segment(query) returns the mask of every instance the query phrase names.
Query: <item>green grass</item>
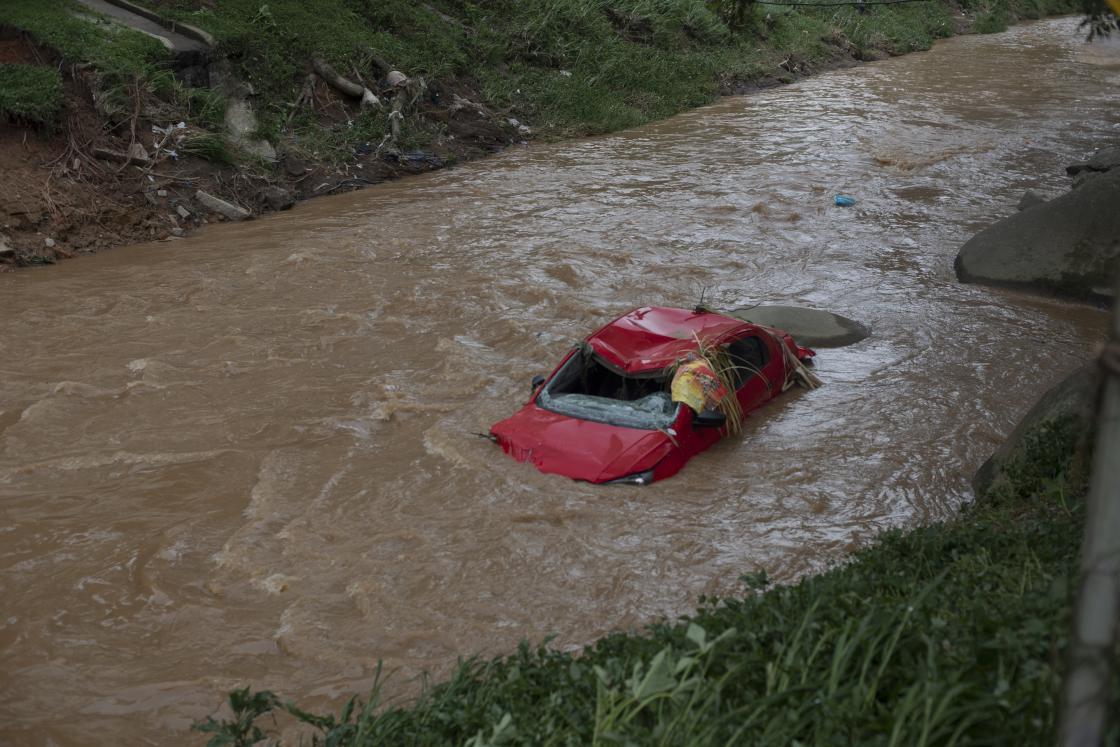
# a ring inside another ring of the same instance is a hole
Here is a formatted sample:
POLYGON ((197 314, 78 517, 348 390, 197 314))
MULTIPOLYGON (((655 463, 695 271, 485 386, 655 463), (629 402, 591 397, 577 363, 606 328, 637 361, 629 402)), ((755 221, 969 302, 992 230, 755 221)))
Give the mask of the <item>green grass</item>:
POLYGON ((380 707, 377 687, 364 701, 352 700, 338 715, 313 715, 269 692, 235 691, 229 698, 236 718, 198 725, 212 735, 210 744, 249 744, 267 735, 265 713, 286 713, 319 729, 319 743, 337 745, 539 744, 544 745, 955 745, 1052 743, 1084 507, 1080 495, 1084 485, 1077 458, 1079 429, 1071 420, 1047 424, 1031 436, 1020 458, 1005 468, 1008 479, 953 520, 909 531, 891 530, 844 565, 789 587, 768 588, 764 572, 744 575, 748 590, 742 597, 706 601, 690 619, 653 625, 639 635, 610 634, 578 656, 524 644, 508 658, 464 661, 450 679, 431 688, 411 707, 380 707))
MULTIPOLYGON (((662 118, 708 102, 733 84, 793 77, 777 65, 793 54, 809 69, 818 68, 843 55, 843 40, 849 40, 863 54, 896 54, 928 48, 935 39, 951 34, 951 6, 941 1, 881 7, 864 16, 849 8, 791 9, 756 5, 734 29, 715 3, 698 0, 492 0, 485 2, 386 0, 321 0, 313 4, 284 0, 227 0, 213 6, 193 0, 156 0, 166 14, 205 27, 258 92, 263 131, 276 139, 282 132, 311 58, 321 55, 346 75, 372 76, 371 60, 377 58, 408 74, 432 81, 457 81, 477 89, 488 106, 531 123, 538 134, 547 138, 608 132, 662 118)), ((1001 19, 1071 9, 1076 0, 983 0, 1001 3, 1001 19)), ((346 153, 350 144, 370 139, 368 131, 317 136, 305 128, 298 136, 334 153, 346 153)), ((440 131, 413 132, 416 143, 422 146, 440 131)))
POLYGON ((60 57, 59 64, 51 68, 66 71, 75 64, 91 64, 97 73, 93 81, 100 108, 115 122, 123 121, 134 111, 136 99, 157 100, 167 120, 189 118, 203 126, 213 127, 221 123, 225 103, 212 92, 186 88, 172 75, 170 55, 161 44, 149 36, 106 22, 71 0, 3 0, 0 4, 0 26, 17 29, 27 34, 36 42, 60 57))
POLYGON ((0 5, 0 25, 22 30, 31 35, 37 42, 58 52, 68 63, 92 63, 105 74, 126 79, 137 77, 146 78, 152 71, 166 66, 168 55, 165 49, 155 40, 143 34, 102 23, 94 23, 74 15, 80 10, 91 13, 71 0, 4 0, 0 5))
POLYGON ((6 118, 49 127, 54 126, 63 107, 63 84, 61 76, 54 68, 15 64, 0 64, 0 119, 6 118))
MULTIPOLYGON (((423 4, 407 0, 221 0, 149 0, 169 17, 190 22, 209 31, 241 77, 253 86, 261 134, 298 152, 335 161, 347 160, 354 144, 382 138, 386 123, 364 116, 350 122, 332 123, 290 111, 314 57, 322 56, 344 75, 375 83, 375 59, 415 77, 477 97, 501 116, 514 116, 532 125, 538 137, 553 138, 608 132, 663 118, 710 101, 735 86, 793 78, 788 59, 802 72, 820 68, 854 50, 861 58, 927 49, 935 39, 951 34, 953 8, 944 0, 878 7, 864 16, 849 8, 790 8, 751 5, 743 15, 729 14, 737 4, 729 0, 432 0, 423 4)), ((168 60, 155 42, 138 34, 114 33, 72 17, 73 0, 8 0, 0 5, 0 23, 23 29, 70 60, 92 62, 103 72, 119 106, 127 104, 130 84, 159 82, 154 94, 178 107, 210 128, 220 127, 222 106, 208 107, 161 76, 168 60)), ((1076 0, 962 0, 981 30, 998 30, 1014 19, 1075 10, 1076 0)), ((424 147, 447 132, 443 126, 411 115, 402 127, 409 147, 424 147)))
POLYGON ((179 147, 182 152, 195 155, 217 164, 230 165, 234 163, 235 159, 223 137, 215 133, 198 133, 187 136, 179 147))

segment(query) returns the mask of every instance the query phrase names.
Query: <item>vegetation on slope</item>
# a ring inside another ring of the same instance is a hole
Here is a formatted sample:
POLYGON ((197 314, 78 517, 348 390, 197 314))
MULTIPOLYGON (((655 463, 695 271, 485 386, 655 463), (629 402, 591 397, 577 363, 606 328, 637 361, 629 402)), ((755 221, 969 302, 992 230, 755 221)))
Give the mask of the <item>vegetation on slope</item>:
POLYGON ((611 634, 577 656, 525 645, 514 655, 493 661, 465 661, 451 679, 430 689, 412 707, 378 708, 376 689, 364 703, 353 701, 337 716, 314 716, 268 692, 237 691, 229 697, 236 717, 199 725, 213 736, 209 744, 250 744, 264 736, 261 715, 283 711, 319 729, 322 743, 336 745, 415 744, 543 744, 547 745, 676 744, 829 745, 1052 744, 1083 510, 1084 479, 1077 421, 1067 419, 1048 423, 1033 434, 996 489, 951 521, 910 531, 890 531, 844 566, 794 585, 762 591, 764 578, 743 577, 757 591, 741 598, 707 601, 690 619, 653 625, 641 635, 611 634))
POLYGON ((52 126, 63 104, 63 88, 62 79, 56 69, 18 64, 0 64, 0 118, 9 117, 15 120, 48 126, 52 126))
MULTIPOLYGON (((61 72, 70 72, 74 66, 91 66, 96 72, 92 86, 99 110, 122 122, 133 111, 138 99, 149 98, 161 104, 168 119, 177 116, 191 118, 203 126, 217 128, 221 123, 225 104, 208 89, 187 89, 173 74, 170 54, 158 41, 149 36, 108 22, 72 0, 4 0, 0 5, 0 29, 18 30, 58 57, 57 63, 49 67, 24 64, 10 66, 19 70, 10 74, 25 82, 43 82, 48 70, 52 81, 43 86, 27 85, 22 89, 21 108, 36 113, 28 119, 51 127, 57 125, 64 110, 61 72)), ((21 112, 0 108, 0 117, 7 113, 19 116, 21 112)), ((0 84, 0 92, 8 87, 0 84)))
MULTIPOLYGON (((783 6, 748 5, 742 14, 729 7, 740 4, 683 0, 493 0, 483 3, 442 0, 419 4, 404 0, 325 0, 315 3, 228 0, 215 7, 192 0, 159 0, 165 13, 208 29, 265 102, 266 135, 279 136, 312 56, 322 55, 339 70, 369 76, 374 59, 429 81, 457 81, 478 92, 485 104, 514 115, 552 136, 606 132, 661 118, 712 100, 718 94, 750 83, 787 80, 845 57, 863 59, 929 48, 934 40, 953 33, 955 5, 938 1, 879 7, 864 15, 852 7, 794 9, 783 6)), ((962 6, 988 30, 1003 28, 1008 20, 1073 10, 1072 0, 969 0, 962 6)), ((369 114, 351 127, 359 138, 380 135, 384 115, 369 114)))
MULTIPOLYGON (((973 24, 985 31, 1000 30, 1012 19, 1073 11, 1077 0, 936 0, 879 6, 865 14, 852 7, 795 8, 727 0, 438 0, 423 4, 404 0, 274 0, 265 4, 257 0, 151 0, 164 15, 205 28, 218 40, 219 52, 254 89, 262 135, 279 144, 344 159, 351 145, 383 137, 388 127, 387 109, 331 118, 313 108, 294 108, 313 58, 322 56, 343 74, 374 83, 387 66, 424 81, 430 105, 459 93, 500 113, 530 123, 539 135, 554 137, 607 132, 664 117, 710 101, 720 93, 787 80, 843 60, 865 59, 929 48, 933 41, 973 24)), ((107 90, 127 93, 127 86, 143 85, 161 99, 196 117, 203 106, 174 85, 166 54, 152 39, 78 18, 74 0, 8 0, 0 6, 0 25, 25 31, 72 62, 91 63, 103 74, 107 90)), ((405 124, 409 148, 425 146, 447 135, 447 123, 409 111, 405 124)), ((220 110, 205 117, 213 127, 221 123, 220 110)))

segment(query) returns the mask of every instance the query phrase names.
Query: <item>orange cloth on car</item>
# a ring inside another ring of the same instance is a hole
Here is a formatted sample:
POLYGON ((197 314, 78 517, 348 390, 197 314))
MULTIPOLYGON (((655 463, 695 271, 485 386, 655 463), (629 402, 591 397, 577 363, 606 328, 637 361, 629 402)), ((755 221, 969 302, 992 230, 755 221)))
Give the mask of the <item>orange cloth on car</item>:
POLYGON ((717 409, 718 405, 727 394, 727 389, 716 373, 704 359, 693 359, 681 364, 677 369, 671 384, 671 399, 675 402, 683 402, 698 414, 706 410, 717 409))

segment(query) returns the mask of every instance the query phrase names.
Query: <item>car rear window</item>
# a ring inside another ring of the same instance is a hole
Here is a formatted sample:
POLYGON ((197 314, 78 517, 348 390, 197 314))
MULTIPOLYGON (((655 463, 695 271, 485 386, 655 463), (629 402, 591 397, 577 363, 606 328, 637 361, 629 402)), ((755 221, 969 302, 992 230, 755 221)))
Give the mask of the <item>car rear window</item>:
POLYGON ((651 377, 633 378, 622 376, 606 367, 593 356, 576 351, 537 397, 536 404, 544 409, 578 419, 624 427, 651 430, 667 429, 676 420, 680 405, 671 401, 666 377, 651 377))

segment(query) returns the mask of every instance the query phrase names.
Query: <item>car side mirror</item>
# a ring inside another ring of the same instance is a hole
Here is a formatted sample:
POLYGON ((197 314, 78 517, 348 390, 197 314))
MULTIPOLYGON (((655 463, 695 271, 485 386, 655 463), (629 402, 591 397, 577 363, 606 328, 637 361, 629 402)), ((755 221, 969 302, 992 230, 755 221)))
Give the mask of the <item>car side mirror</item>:
POLYGON ((710 428, 718 428, 726 425, 726 416, 723 412, 716 410, 705 410, 693 418, 693 427, 710 428))
POLYGON ((537 375, 532 378, 531 383, 531 392, 535 392, 539 387, 545 383, 546 377, 542 375, 537 375))

